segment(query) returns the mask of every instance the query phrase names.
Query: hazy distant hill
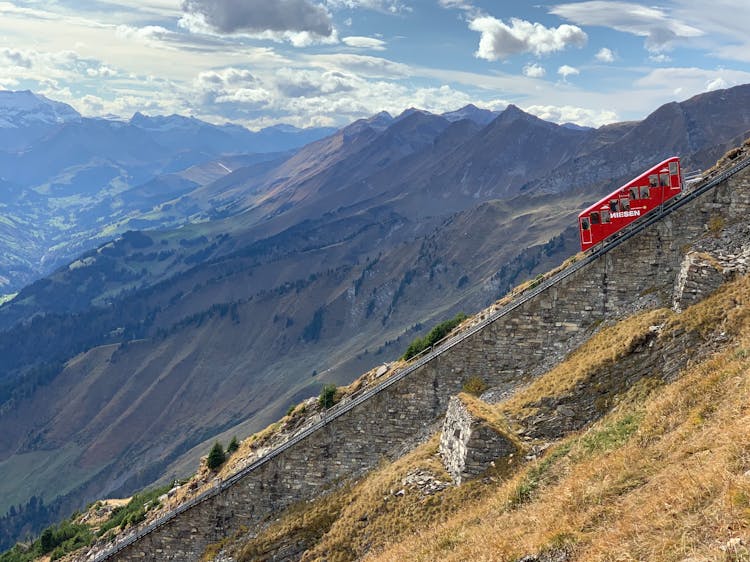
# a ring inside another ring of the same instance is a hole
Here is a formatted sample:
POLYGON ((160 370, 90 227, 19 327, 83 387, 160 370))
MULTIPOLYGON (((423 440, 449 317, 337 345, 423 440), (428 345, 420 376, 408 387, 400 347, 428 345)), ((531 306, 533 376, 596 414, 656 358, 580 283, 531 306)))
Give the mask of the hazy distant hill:
POLYGON ((6 477, 0 484, 0 510, 27 500, 32 489, 49 503, 58 495, 66 509, 109 494, 123 494, 188 465, 207 450, 204 441, 221 432, 244 434, 276 419, 292 401, 317 392, 323 382, 345 383, 364 369, 398 356, 412 338, 459 310, 472 311, 494 299, 519 280, 547 269, 577 249, 574 214, 614 183, 625 181, 666 152, 677 151, 689 167, 711 164, 735 138, 750 129, 750 85, 662 107, 644 121, 585 130, 548 123, 511 106, 487 125, 412 110, 394 119, 383 114, 353 124, 276 161, 233 162, 231 173, 210 182, 214 163, 158 178, 137 188, 132 197, 142 202, 163 191, 171 196, 154 207, 159 214, 213 218, 170 230, 128 233, 91 251, 24 289, 0 311, 0 460, 6 477))
POLYGON ((233 124, 217 126, 194 119, 175 115, 150 117, 137 113, 128 121, 84 118, 68 105, 28 92, 1 91, 0 97, 0 208, 2 215, 0 238, 4 251, 0 259, 0 294, 14 291, 72 258, 78 253, 131 228, 175 226, 191 218, 188 208, 162 215, 159 204, 223 176, 240 166, 287 157, 291 151, 331 133, 335 129, 323 128, 303 130, 288 126, 276 126, 253 132, 233 124), (141 184, 150 184, 150 207, 141 199, 130 200, 130 196, 141 184), (261 153, 265 156, 243 161, 230 156, 261 153), (168 189, 158 191, 165 181, 156 178, 170 174, 168 189), (203 167, 203 174, 194 174, 195 167, 203 167), (179 174, 182 180, 174 182, 174 174, 179 174))

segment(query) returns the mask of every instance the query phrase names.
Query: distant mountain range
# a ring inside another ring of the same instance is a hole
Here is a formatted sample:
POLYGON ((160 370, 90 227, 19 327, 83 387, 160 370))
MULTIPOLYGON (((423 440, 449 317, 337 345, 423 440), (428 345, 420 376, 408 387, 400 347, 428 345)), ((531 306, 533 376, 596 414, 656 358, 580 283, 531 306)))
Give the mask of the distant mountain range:
MULTIPOLYGON (((316 394, 324 382, 345 383, 366 369, 400 355, 413 337, 460 310, 473 311, 502 295, 511 285, 548 269, 578 249, 574 215, 603 194, 667 155, 680 154, 686 170, 705 168, 750 132, 750 86, 742 86, 663 106, 643 121, 589 129, 548 123, 511 106, 496 116, 469 107, 443 116, 412 109, 396 117, 383 113, 354 123, 290 153, 212 158, 181 168, 178 130, 183 127, 187 155, 206 137, 188 132, 206 126, 187 118, 133 118, 144 126, 84 119, 67 123, 16 158, 31 163, 47 151, 49 161, 107 162, 95 168, 107 182, 106 197, 77 178, 78 166, 58 166, 57 180, 21 190, 9 180, 1 186, 5 209, 60 208, 66 220, 60 231, 86 232, 85 240, 102 242, 22 290, 0 309, 0 465, 5 476, 0 483, 0 512, 37 494, 62 513, 101 496, 126 494, 166 474, 166 478, 188 472, 216 435, 241 437, 278 418, 293 401, 316 394), (116 189, 107 167, 120 178, 142 174, 138 184, 116 189), (143 165, 144 153, 164 154, 158 165, 143 165), (114 139, 130 138, 127 151, 115 152, 114 139), (88 142, 82 126, 100 139, 88 142)), ((33 225, 41 216, 0 222, 0 234, 20 248, 39 244, 33 225)))
POLYGON ((285 125, 270 127, 257 132, 232 124, 217 126, 196 119, 176 115, 152 117, 137 113, 128 121, 84 118, 70 106, 27 91, 14 92, 2 91, 0 95, 0 208, 4 220, 0 221, 0 240, 5 250, 0 258, 0 294, 14 291, 72 258, 78 253, 130 228, 176 226, 190 217, 170 215, 163 221, 148 216, 154 205, 227 174, 239 166, 288 157, 293 150, 332 133, 332 128, 300 129, 285 125), (144 184, 151 187, 150 199, 131 198, 129 192, 141 193, 144 184), (168 189, 154 189, 156 184, 162 186, 169 182, 168 189))

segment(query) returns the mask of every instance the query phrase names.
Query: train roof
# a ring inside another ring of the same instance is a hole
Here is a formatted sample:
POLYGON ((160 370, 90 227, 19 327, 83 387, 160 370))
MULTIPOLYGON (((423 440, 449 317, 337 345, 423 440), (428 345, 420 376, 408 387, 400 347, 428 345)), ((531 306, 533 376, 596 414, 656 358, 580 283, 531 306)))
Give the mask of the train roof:
POLYGON ((674 156, 669 158, 668 158, 644 172, 638 176, 630 180, 587 208, 583 211, 579 213, 579 217, 589 214, 608 202, 614 196, 624 188, 628 187, 632 184, 646 178, 656 170, 664 166, 673 161, 679 161, 679 157, 674 156))

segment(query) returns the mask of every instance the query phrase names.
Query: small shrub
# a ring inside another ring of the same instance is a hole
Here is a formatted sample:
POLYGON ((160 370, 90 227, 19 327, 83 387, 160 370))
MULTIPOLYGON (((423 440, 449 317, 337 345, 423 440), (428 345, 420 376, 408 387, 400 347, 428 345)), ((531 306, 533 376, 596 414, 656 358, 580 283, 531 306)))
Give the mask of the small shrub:
POLYGON ((221 444, 217 441, 215 442, 208 455, 207 461, 207 465, 210 470, 216 470, 225 462, 226 458, 225 453, 221 444))
POLYGON ((463 313, 459 313, 453 318, 437 325, 423 338, 415 338, 410 344, 402 357, 403 360, 408 360, 430 347, 444 338, 463 321, 468 317, 463 313))
POLYGON ((230 455, 237 451, 239 448, 239 444, 238 440, 236 436, 233 436, 227 448, 227 454, 230 455))
POLYGON ((476 376, 472 376, 464 383, 463 388, 463 392, 476 396, 480 396, 483 392, 487 390, 488 386, 480 377, 476 376))
POLYGON ((335 404, 335 395, 338 387, 334 384, 325 384, 321 390, 318 400, 319 405, 323 408, 327 409, 331 407, 335 404))

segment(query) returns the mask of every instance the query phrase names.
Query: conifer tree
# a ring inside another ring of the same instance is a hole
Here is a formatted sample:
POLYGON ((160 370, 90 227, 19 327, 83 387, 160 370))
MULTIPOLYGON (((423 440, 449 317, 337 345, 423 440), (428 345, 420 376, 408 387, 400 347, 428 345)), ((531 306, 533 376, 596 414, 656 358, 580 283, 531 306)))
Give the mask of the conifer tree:
POLYGON ((208 455, 207 461, 207 465, 210 470, 215 470, 219 468, 226 460, 226 456, 223 448, 219 441, 215 442, 208 455))

